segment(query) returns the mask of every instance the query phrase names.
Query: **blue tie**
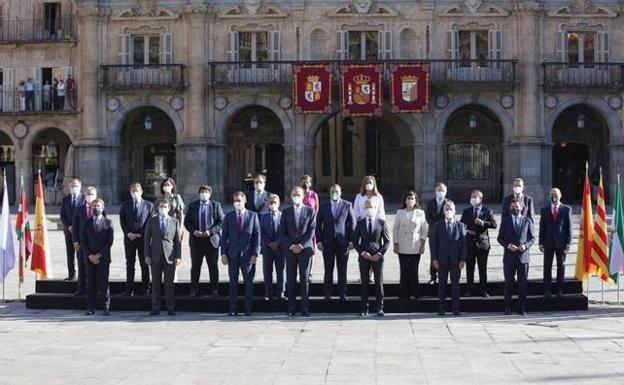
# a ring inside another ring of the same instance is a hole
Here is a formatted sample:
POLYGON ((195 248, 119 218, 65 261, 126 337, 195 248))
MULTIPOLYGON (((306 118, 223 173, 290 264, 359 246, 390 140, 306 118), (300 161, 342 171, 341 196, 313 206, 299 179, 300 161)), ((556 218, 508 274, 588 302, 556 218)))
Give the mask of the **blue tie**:
POLYGON ((161 239, 162 238, 164 238, 166 233, 166 224, 165 219, 161 219, 160 224, 161 239))
POLYGON ((139 205, 140 205, 138 201, 135 201, 134 207, 134 211, 135 217, 139 218, 138 217, 139 213, 139 205))
POLYGON ((205 230, 206 232, 206 204, 204 203, 201 204, 200 217, 200 231, 204 232, 205 230))

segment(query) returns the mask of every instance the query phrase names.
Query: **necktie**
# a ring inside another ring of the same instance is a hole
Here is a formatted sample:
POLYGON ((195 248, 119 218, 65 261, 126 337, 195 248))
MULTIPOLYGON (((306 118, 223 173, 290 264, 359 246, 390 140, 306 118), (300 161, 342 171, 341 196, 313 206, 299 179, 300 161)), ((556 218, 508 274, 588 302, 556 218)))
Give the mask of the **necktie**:
POLYGON ((166 224, 165 219, 161 219, 160 224, 160 228, 161 238, 164 238, 166 233, 166 224))
POLYGON ((89 204, 89 206, 87 206, 87 216, 89 219, 92 218, 93 214, 92 212, 92 208, 89 204))
POLYGON ((140 202, 136 201, 134 203, 134 211, 135 217, 138 217, 139 209, 139 203, 140 202))
POLYGON ((447 222, 447 232, 450 238, 451 234, 452 236, 452 231, 451 222, 447 222))
POLYGON ((204 232, 205 230, 206 232, 206 205, 205 203, 201 203, 200 210, 200 231, 204 232))
POLYGON ((557 206, 554 206, 553 209, 553 215, 552 213, 554 221, 557 221, 558 215, 558 210, 557 206))
POLYGON ((338 213, 338 203, 334 203, 333 205, 332 203, 332 211, 334 219, 337 219, 338 213))
POLYGON ((238 213, 240 214, 237 214, 237 227, 239 232, 242 231, 242 213, 238 213))
POLYGON ((369 234, 373 235, 372 234, 372 220, 370 219, 368 219, 368 230, 369 234))
POLYGON ((257 211, 260 211, 261 205, 261 196, 260 194, 256 194, 255 197, 255 206, 257 211))
POLYGON ((478 209, 476 206, 474 209, 474 218, 477 219, 478 217, 478 209))
POLYGON ((75 208, 77 203, 77 198, 78 197, 74 196, 72 198, 72 208, 75 208))

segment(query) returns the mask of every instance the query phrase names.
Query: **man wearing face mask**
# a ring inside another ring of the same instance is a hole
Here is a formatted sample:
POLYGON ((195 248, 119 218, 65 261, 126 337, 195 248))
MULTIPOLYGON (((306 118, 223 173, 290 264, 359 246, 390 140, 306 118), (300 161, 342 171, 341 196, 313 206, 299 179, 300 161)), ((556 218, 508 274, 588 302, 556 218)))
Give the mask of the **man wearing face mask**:
POLYGON ((249 199, 247 199, 246 208, 251 211, 260 214, 264 213, 268 211, 268 198, 271 193, 265 190, 266 182, 266 176, 263 174, 256 174, 254 177, 254 190, 249 193, 249 199))
POLYGON ((268 199, 268 212, 260 215, 259 219, 260 223, 261 243, 261 251, 263 263, 263 269, 265 292, 265 301, 273 297, 277 299, 284 300, 285 284, 284 276, 285 258, 279 247, 279 227, 282 214, 279 209, 280 201, 279 195, 271 194, 268 199), (276 287, 273 287, 273 270, 275 267, 276 287))
MULTIPOLYGON (((83 232, 83 228, 93 215, 93 211, 92 204, 97 197, 97 192, 96 188, 92 186, 88 186, 85 190, 85 198, 76 209, 72 221, 72 232, 71 232, 74 249, 83 261, 82 266, 79 263, 77 289, 74 295, 81 295, 87 291, 86 282, 87 273, 85 269, 86 257, 87 257, 84 253, 84 248, 82 236, 83 232)), ((102 216, 106 217, 105 211, 102 216)))
POLYGON ((337 269, 338 279, 338 290, 341 301, 347 301, 347 266, 349 251, 353 246, 350 242, 353 236, 353 232, 355 228, 355 214, 351 203, 341 198, 341 186, 335 183, 330 189, 330 201, 323 203, 317 215, 316 224, 316 231, 317 247, 323 252, 324 268, 324 289, 325 299, 330 300, 332 295, 333 277, 334 265, 337 269))
MULTIPOLYGON (((435 184, 435 197, 427 202, 425 209, 425 216, 429 230, 429 237, 434 230, 436 223, 444 219, 444 205, 446 202, 447 186, 441 182, 435 184)), ((433 260, 430 261, 430 279, 429 284, 432 285, 436 284, 437 271, 433 266, 433 260)), ((429 243, 431 255, 433 253, 431 247, 432 247, 431 242, 429 243)))
POLYGON ((104 201, 100 199, 95 199, 91 205, 92 215, 81 229, 81 238, 83 242, 86 268, 87 274, 88 293, 87 308, 85 315, 93 315, 96 308, 103 308, 103 315, 109 316, 110 306, 109 275, 111 259, 111 248, 113 244, 114 236, 112 222, 108 219, 104 217, 104 201))
POLYGON ((544 285, 544 297, 551 298, 552 269, 553 259, 556 254, 557 267, 556 284, 556 294, 559 299, 563 295, 562 289, 565 273, 565 261, 567 252, 569 251, 572 240, 572 207, 561 203, 562 192, 557 188, 552 188, 550 192, 550 198, 551 204, 542 208, 540 214, 539 243, 539 249, 544 255, 543 271, 544 285))
POLYGON ((466 228, 462 223, 455 220, 455 204, 451 201, 447 201, 444 205, 444 219, 436 223, 430 237, 433 266, 438 272, 438 288, 439 306, 438 315, 443 316, 446 311, 446 303, 448 279, 450 274, 451 286, 452 311, 454 316, 460 316, 460 281, 461 271, 464 267, 467 256, 466 228))
POLYGON ((524 194, 524 182, 522 178, 515 178, 513 181, 513 193, 509 195, 504 198, 501 213, 501 220, 507 217, 511 214, 509 209, 511 200, 514 199, 518 200, 520 204, 520 213, 534 221, 534 205, 532 197, 524 194))
POLYGON ((151 307, 152 307, 151 315, 159 315, 161 304, 160 288, 163 274, 164 272, 164 278, 165 300, 169 316, 175 315, 175 293, 174 280, 176 267, 180 265, 181 261, 181 242, 179 234, 180 230, 180 224, 176 219, 169 215, 171 209, 169 199, 163 198, 158 203, 158 215, 154 216, 149 219, 145 228, 144 239, 145 261, 147 265, 151 265, 152 281, 153 282, 152 289, 151 307))
POLYGON ((134 283, 136 259, 138 254, 139 263, 141 271, 142 285, 142 295, 149 295, 149 267, 145 262, 143 233, 148 220, 154 213, 154 207, 152 203, 145 200, 142 197, 143 190, 139 183, 134 183, 129 186, 130 199, 124 202, 120 209, 119 215, 121 226, 124 236, 124 244, 126 263, 126 289, 123 295, 130 296, 134 294, 134 283))
POLYGON ((208 267, 212 297, 218 297, 219 272, 218 265, 218 250, 221 239, 221 231, 225 214, 220 203, 211 199, 212 189, 210 185, 201 185, 198 191, 200 198, 189 205, 184 218, 184 225, 190 235, 189 240, 189 244, 191 255, 191 287, 190 296, 199 296, 199 285, 202 265, 205 258, 208 267))
POLYGON ((309 316, 309 285, 310 261, 314 253, 313 238, 316 226, 316 217, 312 208, 303 205, 303 189, 297 186, 291 189, 291 198, 293 206, 283 210, 280 226, 280 245, 286 257, 288 304, 288 316, 294 316, 296 309, 296 292, 297 272, 299 272, 301 304, 301 313, 304 317, 309 316))
POLYGON ((487 284, 487 263, 490 247, 488 229, 495 229, 497 225, 491 210, 483 206, 483 194, 479 189, 471 191, 470 206, 464 210, 460 221, 466 226, 467 230, 467 271, 466 275, 468 288, 465 296, 471 296, 471 288, 474 283, 474 278, 475 264, 478 264, 479 274, 479 282, 482 296, 488 299, 487 284))
MULTIPOLYGON (((82 205, 83 201, 81 194, 81 184, 79 179, 71 179, 69 185, 69 194, 62 199, 60 214, 60 219, 63 225, 63 229, 65 241, 67 261, 68 276, 64 281, 74 281, 76 278, 76 268, 75 261, 78 260, 78 270, 82 270, 83 280, 84 278, 84 265, 81 253, 76 252, 73 245, 72 234, 72 221, 77 208, 82 205)), ((79 287, 80 294, 85 294, 83 289, 79 287)))
POLYGON ((378 211, 374 201, 369 199, 365 202, 366 217, 357 221, 353 237, 353 244, 359 256, 359 263, 361 286, 361 308, 360 315, 364 316, 368 315, 369 307, 369 288, 370 284, 369 275, 370 270, 373 270, 376 296, 376 306, 377 316, 384 316, 383 305, 384 292, 383 289, 383 268, 384 256, 387 251, 390 244, 389 233, 385 220, 378 217, 378 211))
POLYGON ((239 273, 243 275, 245 297, 244 304, 245 316, 251 316, 253 295, 253 267, 256 263, 261 250, 260 241, 260 226, 257 213, 245 209, 246 196, 242 191, 238 191, 233 194, 233 203, 235 210, 226 215, 223 222, 223 230, 221 240, 221 255, 222 263, 228 266, 229 280, 229 309, 228 316, 236 316, 238 312, 238 283, 239 273))
POLYGON ((521 201, 513 197, 511 200, 509 209, 510 215, 502 220, 497 240, 504 249, 503 263, 505 280, 504 289, 504 297, 505 315, 511 314, 511 299, 515 276, 517 276, 518 298, 518 310, 519 314, 524 315, 527 290, 527 281, 530 257, 529 249, 534 242, 533 229, 533 221, 521 213, 521 201))

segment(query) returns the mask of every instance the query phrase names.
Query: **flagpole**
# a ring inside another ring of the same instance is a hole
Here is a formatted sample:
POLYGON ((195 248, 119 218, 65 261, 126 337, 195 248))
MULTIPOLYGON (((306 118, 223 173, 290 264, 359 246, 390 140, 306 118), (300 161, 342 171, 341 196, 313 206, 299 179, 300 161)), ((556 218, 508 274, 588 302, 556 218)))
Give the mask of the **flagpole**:
MULTIPOLYGON (((3 269, 2 271, 3 275, 2 290, 2 294, 3 302, 6 302, 5 293, 6 277, 4 276, 6 271, 6 245, 3 245, 4 250, 3 253, 3 269)), ((3 182, 4 182, 3 186, 6 186, 6 168, 3 168, 3 182)), ((3 194, 7 194, 7 190, 3 188, 3 194)), ((4 234, 5 232, 6 234, 6 229, 2 229, 4 234)), ((10 220, 9 223, 10 225, 10 220)))

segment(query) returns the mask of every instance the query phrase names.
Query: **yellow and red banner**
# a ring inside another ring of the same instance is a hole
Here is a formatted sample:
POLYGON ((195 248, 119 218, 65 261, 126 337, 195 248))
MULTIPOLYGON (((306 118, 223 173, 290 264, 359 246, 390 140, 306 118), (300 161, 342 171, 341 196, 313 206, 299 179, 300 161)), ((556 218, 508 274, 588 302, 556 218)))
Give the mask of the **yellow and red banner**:
POLYGON ((589 262, 591 257, 594 234, 593 228, 592 209, 590 187, 590 183, 588 173, 588 167, 586 164, 586 169, 580 218, 580 228, 578 242, 577 256, 575 272, 575 277, 579 280, 583 280, 586 278, 589 271, 589 262))
POLYGON ((47 279, 52 278, 52 267, 49 252, 47 228, 47 220, 45 211, 44 196, 41 175, 39 171, 36 189, 35 215, 34 218, 34 238, 31 262, 31 270, 39 274, 39 279, 47 279))
POLYGON ((341 69, 341 97, 342 113, 344 117, 381 116, 383 112, 382 80, 383 74, 381 65, 372 64, 358 65, 355 64, 351 65, 343 65, 341 69))
POLYGON ((594 235, 590 260, 589 265, 589 273, 595 272, 598 277, 604 281, 608 282, 610 278, 608 266, 608 254, 609 244, 607 230, 605 202, 605 195, 603 183, 602 169, 600 169, 600 179, 598 191, 596 213, 594 225, 594 235))
POLYGON ((332 70, 329 64, 305 65, 293 65, 293 72, 294 76, 293 85, 293 89, 295 113, 311 114, 318 113, 329 113, 332 109, 332 70))
POLYGON ((428 111, 430 102, 430 73, 428 64, 390 64, 390 88, 392 112, 397 113, 419 113, 428 111))

